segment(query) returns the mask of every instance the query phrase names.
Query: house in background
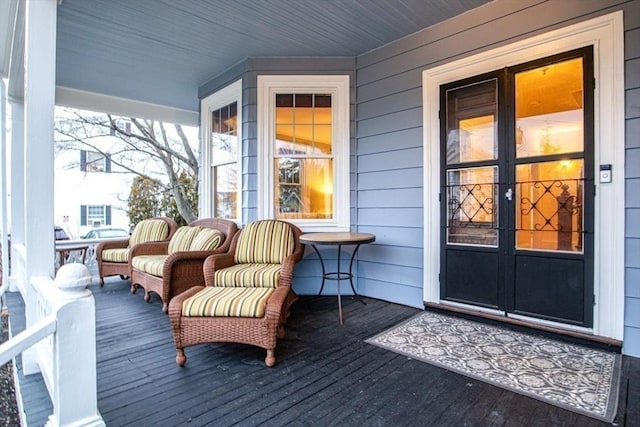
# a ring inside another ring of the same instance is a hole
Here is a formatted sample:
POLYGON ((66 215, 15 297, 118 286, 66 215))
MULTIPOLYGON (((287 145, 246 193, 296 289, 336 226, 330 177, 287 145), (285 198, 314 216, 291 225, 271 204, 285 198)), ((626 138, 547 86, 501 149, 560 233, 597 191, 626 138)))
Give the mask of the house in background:
MULTIPOLYGON (((143 153, 136 159, 132 159, 130 151, 121 138, 115 136, 115 132, 112 128, 109 135, 97 136, 106 133, 104 129, 95 125, 86 132, 93 137, 86 137, 86 145, 75 142, 69 142, 69 137, 56 132, 57 148, 55 155, 55 224, 63 227, 72 238, 80 238, 92 229, 108 227, 129 230, 131 226, 128 214, 128 201, 133 181, 137 175, 127 169, 124 165, 148 176, 156 177, 160 180, 168 181, 162 174, 163 169, 158 160, 143 153)), ((197 128, 186 126, 182 128, 192 145, 197 145, 197 128)), ((56 121, 61 123, 69 119, 67 110, 56 108, 56 121)), ((131 122, 123 118, 118 118, 119 126, 127 132, 139 133, 131 128, 131 122)), ((165 126, 166 132, 169 138, 177 138, 173 126, 165 126)), ((83 111, 76 112, 90 119, 95 113, 83 111)), ((84 139, 83 133, 78 132, 73 138, 84 139)), ((71 122, 69 126, 77 126, 77 123, 71 122)))
POLYGON ((117 172, 109 157, 93 151, 81 150, 66 150, 56 155, 55 166, 55 223, 65 229, 72 239, 79 238, 95 227, 103 227, 107 226, 129 230, 129 221, 127 213, 127 200, 133 178, 133 174, 123 171, 117 172))
MULTIPOLYGON (((14 132, 12 149, 11 192, 12 244, 24 246, 26 272, 13 280, 53 273, 37 259, 52 248, 31 234, 46 235, 54 220, 51 191, 31 184, 31 180, 52 177, 54 156, 49 146, 54 104, 201 126, 200 216, 231 216, 241 225, 260 218, 280 218, 295 222, 306 232, 351 230, 375 233, 376 242, 359 250, 356 283, 359 294, 416 307, 436 307, 539 327, 622 346, 624 354, 640 357, 640 194, 637 183, 640 173, 640 16, 639 0, 496 0, 373 2, 369 8, 357 2, 271 2, 267 5, 245 1, 166 4, 148 0, 131 2, 52 1, 3 2, 3 6, 20 18, 9 26, 19 35, 22 27, 29 37, 4 37, 2 73, 12 105, 24 113, 12 116, 13 128, 24 128, 24 134, 14 132), (41 208, 38 220, 24 214, 34 205, 41 208), (10 61, 24 53, 28 66, 10 61)), ((303 295, 318 292, 320 268, 311 250, 295 272, 294 289, 303 295)))

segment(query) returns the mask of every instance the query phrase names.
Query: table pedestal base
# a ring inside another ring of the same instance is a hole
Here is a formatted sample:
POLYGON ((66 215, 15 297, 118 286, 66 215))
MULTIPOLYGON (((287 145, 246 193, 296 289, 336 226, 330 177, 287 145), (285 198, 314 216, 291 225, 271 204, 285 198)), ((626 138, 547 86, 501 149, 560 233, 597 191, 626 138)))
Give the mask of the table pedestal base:
POLYGON ((360 244, 357 244, 351 256, 348 273, 347 271, 341 271, 340 267, 341 249, 342 245, 338 243, 337 266, 337 271, 331 272, 326 271, 323 259, 320 252, 315 245, 311 244, 312 247, 317 254, 321 264, 322 270, 322 283, 318 295, 321 295, 325 284, 325 280, 333 280, 337 281, 337 293, 340 325, 344 324, 343 320, 341 298, 341 290, 340 285, 342 280, 348 280, 353 293, 357 300, 366 305, 365 301, 361 299, 357 293, 353 284, 353 279, 352 268, 354 260, 360 244))

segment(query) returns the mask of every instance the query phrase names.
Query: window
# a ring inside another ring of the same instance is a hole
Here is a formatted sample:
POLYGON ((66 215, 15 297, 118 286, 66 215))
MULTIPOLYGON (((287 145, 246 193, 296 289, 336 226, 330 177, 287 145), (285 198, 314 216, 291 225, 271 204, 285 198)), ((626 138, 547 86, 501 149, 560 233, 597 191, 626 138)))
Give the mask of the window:
POLYGON ((203 134, 201 151, 204 159, 208 159, 208 166, 203 167, 202 174, 203 189, 200 210, 204 216, 218 217, 239 221, 241 216, 241 180, 242 174, 241 161, 242 157, 241 148, 241 122, 242 89, 241 80, 202 100, 202 130, 203 134))
POLYGON ((259 217, 289 220, 306 230, 349 230, 349 81, 348 76, 258 76, 258 100, 259 158, 258 183, 259 217))
MULTIPOLYGON (((127 134, 131 134, 131 122, 129 121, 118 120, 117 122, 116 120, 116 126, 127 134)), ((110 132, 110 136, 118 136, 116 130, 112 127, 109 128, 110 132)), ((126 136, 122 135, 121 134, 122 137, 127 138, 126 136)))
POLYGON ((213 216, 224 218, 237 218, 237 200, 238 190, 237 186, 238 166, 237 113, 237 101, 211 112, 211 145, 212 155, 211 162, 212 166, 213 208, 213 216))
POLYGON ((92 226, 111 225, 111 206, 107 205, 81 205, 81 225, 84 226, 88 225, 92 226))
POLYGON ((98 152, 81 150, 81 156, 80 165, 81 171, 86 172, 111 172, 111 159, 109 155, 104 155, 98 152))

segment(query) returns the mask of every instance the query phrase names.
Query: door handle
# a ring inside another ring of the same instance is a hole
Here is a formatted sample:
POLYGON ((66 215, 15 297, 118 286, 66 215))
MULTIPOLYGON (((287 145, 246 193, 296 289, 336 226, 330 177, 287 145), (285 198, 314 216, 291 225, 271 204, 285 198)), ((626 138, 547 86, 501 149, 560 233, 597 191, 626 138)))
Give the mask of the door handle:
POLYGON ((505 193, 505 198, 510 201, 512 200, 513 193, 511 188, 509 188, 505 193))

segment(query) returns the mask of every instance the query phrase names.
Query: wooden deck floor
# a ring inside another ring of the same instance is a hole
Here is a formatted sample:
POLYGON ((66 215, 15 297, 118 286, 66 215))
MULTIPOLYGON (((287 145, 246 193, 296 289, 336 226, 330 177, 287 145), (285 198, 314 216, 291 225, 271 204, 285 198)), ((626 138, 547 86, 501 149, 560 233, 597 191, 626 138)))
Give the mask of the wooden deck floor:
MULTIPOLYGON (((174 363, 175 354, 167 316, 161 312, 160 300, 153 298, 150 304, 144 303, 141 293, 130 295, 127 281, 113 280, 103 288, 93 286, 97 310, 98 408, 108 426, 249 425, 284 426, 335 425, 402 426, 503 426, 597 426, 606 424, 368 344, 363 340, 415 314, 419 310, 371 299, 364 306, 352 298, 343 298, 345 325, 339 326, 336 297, 303 297, 294 305, 287 327, 287 338, 278 342, 276 367, 264 367, 264 350, 236 344, 209 344, 187 348, 188 364, 182 369, 174 363)), ((640 359, 625 357, 616 425, 640 426, 640 359)), ((30 425, 43 425, 51 411, 41 379, 36 375, 20 380, 30 425)), ((18 294, 7 294, 13 333, 23 328, 22 301, 18 294)))

